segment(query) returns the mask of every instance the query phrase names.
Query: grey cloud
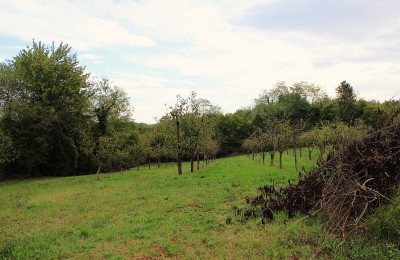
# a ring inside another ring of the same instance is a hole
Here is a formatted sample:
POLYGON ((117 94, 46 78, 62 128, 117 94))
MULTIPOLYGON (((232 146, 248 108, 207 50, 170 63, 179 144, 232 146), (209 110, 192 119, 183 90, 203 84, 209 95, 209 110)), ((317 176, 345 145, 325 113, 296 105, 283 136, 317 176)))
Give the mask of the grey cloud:
MULTIPOLYGON (((382 33, 383 29, 388 27, 397 26, 400 20, 400 1, 396 0, 354 0, 350 1, 340 0, 283 0, 257 6, 249 10, 241 20, 236 23, 242 26, 251 27, 268 31, 285 31, 304 32, 324 36, 337 38, 341 40, 361 40, 376 36, 382 33)), ((399 37, 398 32, 391 37, 399 37)))

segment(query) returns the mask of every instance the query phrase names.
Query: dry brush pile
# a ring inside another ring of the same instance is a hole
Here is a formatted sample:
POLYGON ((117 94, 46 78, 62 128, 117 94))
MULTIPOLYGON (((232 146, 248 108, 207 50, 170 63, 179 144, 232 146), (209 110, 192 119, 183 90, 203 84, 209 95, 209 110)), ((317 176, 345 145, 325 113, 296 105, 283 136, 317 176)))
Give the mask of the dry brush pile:
POLYGON ((389 202, 391 198, 399 188, 400 170, 400 123, 393 123, 378 130, 369 133, 360 140, 350 142, 337 149, 335 153, 330 154, 325 162, 302 178, 297 184, 278 189, 273 186, 265 186, 260 188, 261 194, 255 198, 247 198, 247 202, 253 206, 253 210, 258 209, 264 221, 267 218, 273 218, 273 212, 279 210, 285 210, 291 218, 296 211, 307 215, 316 212, 322 212, 327 218, 327 229, 335 233, 345 235, 359 227, 360 221, 365 214, 385 203, 389 202))

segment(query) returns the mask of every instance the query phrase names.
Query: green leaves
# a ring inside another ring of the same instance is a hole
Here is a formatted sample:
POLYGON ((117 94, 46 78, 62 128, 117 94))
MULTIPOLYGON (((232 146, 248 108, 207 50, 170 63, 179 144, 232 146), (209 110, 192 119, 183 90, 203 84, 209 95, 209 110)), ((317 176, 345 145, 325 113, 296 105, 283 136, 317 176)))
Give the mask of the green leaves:
POLYGON ((71 53, 71 48, 67 45, 61 43, 58 47, 53 44, 49 47, 39 42, 34 41, 32 45, 21 51, 12 61, 2 64, 0 68, 0 127, 8 132, 12 142, 14 150, 18 151, 19 156, 14 158, 12 165, 4 165, 14 170, 8 172, 20 175, 64 175, 74 173, 76 169, 80 140, 88 121, 87 112, 89 101, 85 91, 89 85, 87 81, 88 75, 84 71, 84 67, 79 66, 76 55, 71 53))

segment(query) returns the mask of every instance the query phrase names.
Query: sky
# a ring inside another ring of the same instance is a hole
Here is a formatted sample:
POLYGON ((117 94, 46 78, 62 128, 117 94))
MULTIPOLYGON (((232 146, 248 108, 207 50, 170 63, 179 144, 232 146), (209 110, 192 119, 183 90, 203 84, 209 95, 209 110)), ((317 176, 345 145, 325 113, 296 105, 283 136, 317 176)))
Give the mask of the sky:
POLYGON ((359 96, 367 100, 377 100, 400 99, 400 0, 254 0, 250 1, 236 0, 101 0, 94 1, 82 0, 0 0, 0 62, 13 59, 21 50, 31 45, 33 39, 47 44, 64 42, 70 46, 80 62, 93 77, 106 78, 126 91, 134 108, 133 117, 136 122, 155 123, 176 100, 176 95, 187 97, 191 91, 221 107, 224 113, 230 113, 244 107, 251 106, 262 90, 269 89, 278 81, 285 81, 289 86, 295 82, 306 81, 323 87, 330 97, 335 97, 335 88, 344 80, 351 84, 359 96))

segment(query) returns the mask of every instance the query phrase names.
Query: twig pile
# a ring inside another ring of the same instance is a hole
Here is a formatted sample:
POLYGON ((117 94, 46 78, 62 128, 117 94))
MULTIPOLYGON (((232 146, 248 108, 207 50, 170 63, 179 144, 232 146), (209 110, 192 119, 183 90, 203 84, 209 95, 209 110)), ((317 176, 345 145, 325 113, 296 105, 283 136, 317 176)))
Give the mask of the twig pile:
POLYGON ((335 154, 330 155, 325 163, 305 176, 296 184, 278 190, 273 186, 260 187, 261 195, 253 199, 247 198, 247 202, 251 205, 261 209, 263 220, 272 212, 278 210, 285 210, 291 218, 295 212, 308 213, 312 210, 322 211, 327 217, 327 229, 333 232, 339 233, 344 236, 356 228, 363 216, 370 210, 378 207, 395 193, 399 186, 400 178, 400 124, 396 123, 368 134, 361 140, 349 142, 347 145, 339 147, 335 154))
POLYGON ((321 209, 328 217, 328 229, 337 233, 339 232, 344 235, 348 232, 354 230, 359 222, 368 210, 379 207, 383 202, 387 202, 391 196, 395 193, 398 188, 400 175, 400 124, 394 124, 369 134, 361 140, 352 142, 338 152, 323 168, 331 173, 330 177, 326 179, 325 186, 322 192, 322 197, 320 205, 321 209))

